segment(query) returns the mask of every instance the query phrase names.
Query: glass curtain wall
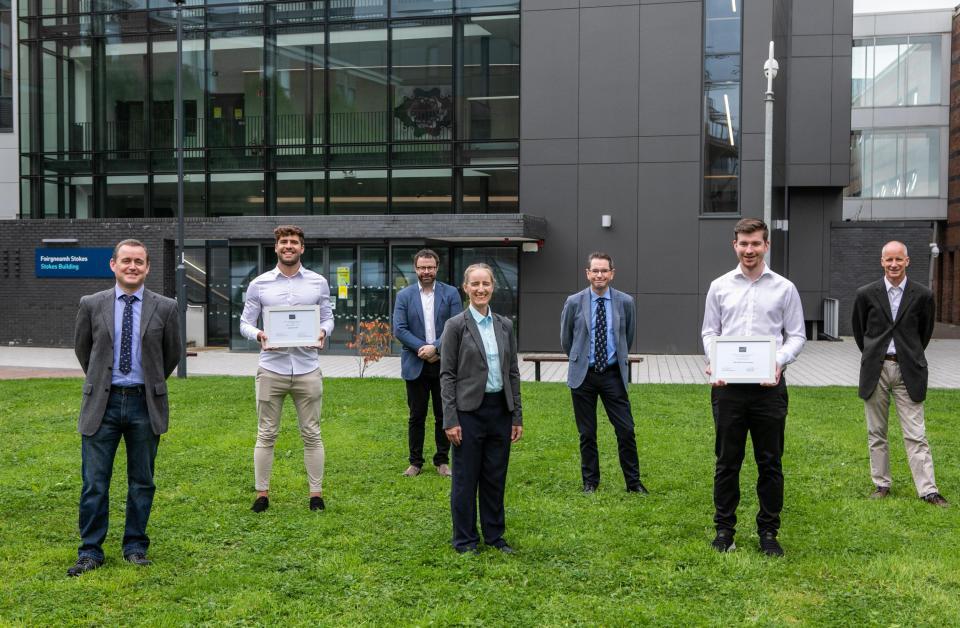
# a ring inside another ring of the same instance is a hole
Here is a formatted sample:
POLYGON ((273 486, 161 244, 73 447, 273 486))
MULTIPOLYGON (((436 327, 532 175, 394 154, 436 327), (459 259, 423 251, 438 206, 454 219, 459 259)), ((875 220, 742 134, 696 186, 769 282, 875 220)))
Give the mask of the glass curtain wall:
POLYGON ((898 37, 883 37, 855 40, 852 50, 852 107, 887 107, 937 105, 941 100, 941 35, 911 35, 898 37))
POLYGON ((910 128, 855 131, 851 134, 851 182, 844 192, 845 196, 876 199, 895 198, 938 197, 940 186, 940 153, 941 131, 937 128, 910 128))
MULTIPOLYGON (((192 216, 489 212, 518 212, 519 58, 519 2, 503 0, 338 0, 334 2, 240 2, 192 0, 184 10, 183 93, 187 214, 192 216)), ((176 72, 175 12, 166 0, 25 2, 20 13, 22 157, 23 215, 32 217, 173 216, 175 191, 174 83, 176 72), (128 198, 141 193, 139 204, 128 198)))
POLYGON ((704 0, 704 107, 703 114, 704 136, 704 178, 702 212, 707 213, 739 213, 739 176, 741 48, 741 0, 704 0))

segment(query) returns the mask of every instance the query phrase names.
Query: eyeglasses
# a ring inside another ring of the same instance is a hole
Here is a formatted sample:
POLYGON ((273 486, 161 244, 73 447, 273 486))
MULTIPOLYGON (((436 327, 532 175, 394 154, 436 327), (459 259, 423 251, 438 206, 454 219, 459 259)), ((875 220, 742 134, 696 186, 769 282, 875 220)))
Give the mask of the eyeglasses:
POLYGON ((591 274, 598 274, 603 275, 608 274, 612 272, 612 269, 587 269, 587 272, 591 274))
POLYGON ((417 266, 414 268, 418 271, 436 271, 438 267, 436 266, 417 266))

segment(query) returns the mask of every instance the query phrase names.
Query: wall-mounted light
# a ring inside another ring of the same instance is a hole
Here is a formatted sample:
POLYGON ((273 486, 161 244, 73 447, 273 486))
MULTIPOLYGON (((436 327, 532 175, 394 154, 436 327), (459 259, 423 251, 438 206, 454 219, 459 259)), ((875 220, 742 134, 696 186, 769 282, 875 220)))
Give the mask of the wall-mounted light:
POLYGON ((521 246, 522 252, 527 253, 537 253, 539 250, 539 246, 538 242, 523 242, 521 246))
POLYGON ((601 215, 601 228, 612 228, 612 216, 608 214, 601 215))
POLYGON ((79 239, 75 238, 43 238, 42 241, 43 244, 77 244, 79 239))

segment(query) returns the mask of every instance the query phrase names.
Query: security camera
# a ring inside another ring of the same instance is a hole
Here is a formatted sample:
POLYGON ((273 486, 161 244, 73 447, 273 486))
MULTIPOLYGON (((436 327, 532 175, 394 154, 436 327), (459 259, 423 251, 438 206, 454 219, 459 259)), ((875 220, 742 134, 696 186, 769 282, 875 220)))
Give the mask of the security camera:
POLYGON ((940 252, 940 250, 937 244, 938 243, 929 243, 930 253, 933 258, 935 258, 939 256, 940 252))

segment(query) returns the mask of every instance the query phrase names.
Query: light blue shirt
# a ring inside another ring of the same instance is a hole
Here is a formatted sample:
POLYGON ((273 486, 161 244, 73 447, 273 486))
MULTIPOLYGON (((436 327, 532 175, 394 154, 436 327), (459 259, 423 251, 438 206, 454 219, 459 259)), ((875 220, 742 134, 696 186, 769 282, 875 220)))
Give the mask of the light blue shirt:
POLYGON ((488 369, 487 381, 485 387, 485 393, 494 393, 502 391, 503 387, 498 348, 494 327, 492 312, 489 308, 486 316, 481 315, 471 304, 468 309, 478 327, 484 347, 488 369))
POLYGON ((126 305, 119 297, 125 294, 117 284, 115 290, 114 332, 113 354, 112 385, 121 386, 129 386, 142 385, 144 381, 142 365, 140 334, 141 315, 144 292, 143 285, 134 293, 135 298, 132 304, 132 314, 131 371, 127 374, 120 373, 120 357, 122 341, 122 335, 123 313, 126 305))
POLYGON ((595 346, 594 342, 596 323, 596 313, 598 301, 602 298, 605 302, 606 324, 607 332, 606 336, 607 354, 607 366, 617 363, 616 348, 614 336, 612 309, 613 307, 609 287, 601 297, 591 290, 590 294, 591 298, 590 332, 589 351, 589 364, 591 367, 595 365, 595 346))

